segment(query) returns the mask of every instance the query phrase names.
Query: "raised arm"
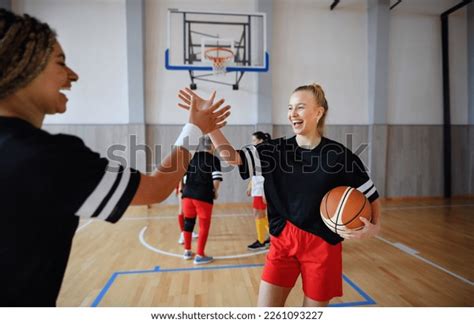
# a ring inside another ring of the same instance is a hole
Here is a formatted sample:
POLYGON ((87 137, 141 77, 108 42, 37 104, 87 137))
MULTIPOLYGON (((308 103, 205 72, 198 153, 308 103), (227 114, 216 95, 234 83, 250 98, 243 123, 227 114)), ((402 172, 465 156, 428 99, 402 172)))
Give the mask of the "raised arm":
POLYGON ((220 157, 227 163, 231 165, 241 165, 242 163, 239 153, 236 151, 224 135, 221 130, 216 130, 209 134, 209 136, 211 139, 218 152, 220 157))
MULTIPOLYGON (((241 165, 242 163, 239 153, 236 151, 224 135, 224 134, 218 129, 208 134, 211 139, 222 160, 231 165, 241 165)), ((191 105, 191 101, 196 104, 199 109, 205 110, 212 106, 215 96, 215 92, 212 93, 211 97, 207 100, 203 99, 191 90, 187 88, 179 91, 179 98, 184 102, 177 105, 184 109, 189 110, 191 105)), ((225 102, 221 100, 217 102, 225 102)))
POLYGON ((167 156, 162 161, 157 170, 152 175, 141 175, 140 184, 132 201, 131 205, 138 205, 153 204, 162 202, 170 195, 185 173, 192 157, 189 151, 181 147, 177 147, 167 156))
POLYGON ((182 131, 175 144, 175 147, 171 153, 164 158, 157 170, 151 175, 141 175, 140 184, 134 197, 131 203, 133 205, 142 205, 160 203, 170 195, 184 175, 191 159, 194 151, 199 145, 199 139, 202 135, 216 130, 222 128, 226 124, 225 120, 230 114, 230 105, 220 109, 224 101, 222 100, 210 106, 207 110, 198 109, 196 102, 192 102, 189 117, 189 123, 184 126, 182 131))

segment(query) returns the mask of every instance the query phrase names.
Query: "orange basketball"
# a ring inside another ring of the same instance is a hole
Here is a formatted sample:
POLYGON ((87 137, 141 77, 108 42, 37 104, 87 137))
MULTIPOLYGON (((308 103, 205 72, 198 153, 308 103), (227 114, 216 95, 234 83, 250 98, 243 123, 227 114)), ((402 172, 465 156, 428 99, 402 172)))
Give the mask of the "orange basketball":
POLYGON ((356 189, 348 186, 341 186, 333 189, 326 193, 320 205, 320 213, 323 221, 329 229, 337 234, 346 231, 347 229, 356 230, 363 228, 364 224, 359 218, 364 217, 370 221, 372 218, 372 212, 370 203, 365 196, 365 195, 356 189))

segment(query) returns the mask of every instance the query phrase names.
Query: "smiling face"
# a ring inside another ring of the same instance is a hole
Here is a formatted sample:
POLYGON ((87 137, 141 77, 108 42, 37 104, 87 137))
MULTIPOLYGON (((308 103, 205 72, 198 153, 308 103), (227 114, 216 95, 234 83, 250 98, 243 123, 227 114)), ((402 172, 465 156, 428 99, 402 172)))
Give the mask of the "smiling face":
POLYGON ((71 90, 72 82, 78 81, 78 75, 66 65, 65 59, 65 55, 59 43, 55 42, 46 66, 42 72, 26 86, 18 91, 16 95, 22 97, 38 110, 42 115, 49 114, 64 113, 66 110, 66 105, 68 100, 66 96, 63 92, 71 90))
POLYGON ((300 91, 297 91, 292 94, 289 101, 288 110, 288 118, 296 135, 311 136, 318 133, 317 127, 319 119, 324 115, 324 109, 316 101, 315 95, 309 91, 304 90, 300 91))

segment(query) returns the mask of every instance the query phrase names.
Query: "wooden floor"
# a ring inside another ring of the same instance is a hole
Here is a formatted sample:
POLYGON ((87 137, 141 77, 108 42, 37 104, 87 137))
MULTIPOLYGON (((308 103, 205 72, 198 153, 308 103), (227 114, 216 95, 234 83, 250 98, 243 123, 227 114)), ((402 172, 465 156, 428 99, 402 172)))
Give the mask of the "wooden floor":
MULTIPOLYGON (((217 260, 209 265, 197 266, 178 257, 182 252, 182 246, 177 243, 179 233, 176 215, 177 207, 131 208, 120 222, 114 225, 96 221, 82 221, 75 238, 67 272, 58 301, 58 306, 255 306, 262 265, 265 260, 265 254, 256 255, 246 250, 246 246, 255 240, 255 227, 249 204, 216 206, 206 251, 209 255, 228 258, 217 260)), ((351 306, 474 306, 474 200, 463 200, 385 201, 382 208, 383 228, 379 237, 363 241, 348 241, 343 243, 344 297, 333 300, 333 304, 351 306)), ((287 306, 300 306, 303 298, 300 281, 287 300, 287 306)))

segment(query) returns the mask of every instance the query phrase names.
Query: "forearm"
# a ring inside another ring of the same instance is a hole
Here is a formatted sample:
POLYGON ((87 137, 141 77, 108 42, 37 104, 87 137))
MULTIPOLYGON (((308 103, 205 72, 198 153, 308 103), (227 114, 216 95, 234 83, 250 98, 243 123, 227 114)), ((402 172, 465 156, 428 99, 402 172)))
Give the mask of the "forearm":
POLYGON ((381 223, 381 205, 379 199, 378 199, 371 203, 372 213, 372 221, 370 221, 374 224, 380 225, 381 223))
POLYGON ((214 180, 213 182, 214 192, 218 192, 220 185, 221 182, 217 180, 214 180))
POLYGON ((159 203, 166 199, 173 191, 184 175, 191 159, 191 154, 185 149, 181 147, 177 147, 167 156, 163 160, 157 170, 152 175, 142 175, 140 185, 131 204, 136 205, 150 204, 159 203))
POLYGON ((222 160, 231 165, 241 165, 242 163, 239 153, 235 150, 227 139, 224 135, 220 130, 215 130, 208 135, 211 139, 222 160))

